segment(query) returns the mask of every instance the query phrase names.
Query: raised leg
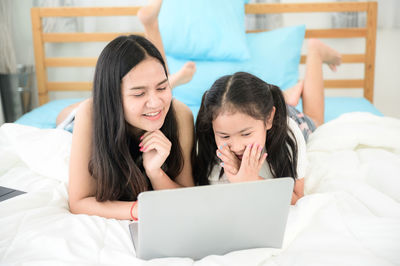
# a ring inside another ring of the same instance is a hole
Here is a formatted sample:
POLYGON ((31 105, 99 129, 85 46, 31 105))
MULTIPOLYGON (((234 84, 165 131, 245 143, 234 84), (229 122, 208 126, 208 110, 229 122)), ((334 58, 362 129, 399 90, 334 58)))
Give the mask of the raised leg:
POLYGON ((334 71, 336 71, 336 67, 341 64, 341 56, 338 52, 317 39, 310 39, 308 42, 308 47, 306 63, 306 69, 304 81, 304 88, 302 94, 303 113, 313 119, 313 120, 317 127, 324 123, 324 92, 323 77, 322 64, 325 63, 334 71))
MULTIPOLYGON (((144 26, 146 38, 150 40, 157 48, 161 53, 166 64, 168 73, 170 73, 169 71, 164 49, 158 23, 158 17, 162 4, 162 0, 150 0, 148 5, 141 8, 138 12, 138 17, 144 26)), ((195 63, 193 62, 187 62, 179 71, 173 74, 169 74, 170 84, 172 88, 186 83, 191 80, 196 70, 195 63)))
POLYGON ((166 62, 165 52, 164 49, 158 23, 158 17, 162 4, 162 0, 149 0, 149 4, 143 7, 138 11, 137 15, 139 19, 144 27, 145 37, 153 43, 161 53, 164 60, 166 62))

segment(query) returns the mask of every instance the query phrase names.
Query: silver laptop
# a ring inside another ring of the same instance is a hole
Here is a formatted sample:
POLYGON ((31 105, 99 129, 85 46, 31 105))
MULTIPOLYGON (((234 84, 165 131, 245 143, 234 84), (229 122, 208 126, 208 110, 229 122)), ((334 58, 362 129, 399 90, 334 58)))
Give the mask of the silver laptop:
POLYGON ((292 178, 280 178, 268 180, 230 184, 225 184, 143 192, 138 196, 138 222, 132 222, 129 227, 137 258, 148 259, 167 257, 189 257, 193 259, 200 259, 210 254, 221 255, 237 250, 266 247, 281 248, 283 240, 293 189, 294 182, 292 178))

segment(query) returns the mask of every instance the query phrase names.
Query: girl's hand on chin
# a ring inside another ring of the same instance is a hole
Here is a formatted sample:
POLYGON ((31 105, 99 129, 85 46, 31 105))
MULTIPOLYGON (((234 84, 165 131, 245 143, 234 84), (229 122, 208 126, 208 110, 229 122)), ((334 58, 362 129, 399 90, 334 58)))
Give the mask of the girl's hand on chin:
POLYGON ((171 143, 167 137, 159 130, 151 132, 147 132, 141 137, 141 141, 139 145, 140 149, 143 153, 143 165, 148 176, 150 178, 160 173, 161 167, 164 163, 170 153, 171 147, 171 143))
MULTIPOLYGON (((267 156, 267 153, 262 154, 262 150, 263 146, 256 144, 249 144, 246 148, 242 158, 239 171, 234 175, 230 169, 225 171, 228 178, 231 183, 238 182, 253 181, 262 179, 259 176, 259 172, 267 156)), ((225 165, 223 162, 222 165, 225 169, 225 165)), ((228 165, 227 169, 230 166, 228 165)))

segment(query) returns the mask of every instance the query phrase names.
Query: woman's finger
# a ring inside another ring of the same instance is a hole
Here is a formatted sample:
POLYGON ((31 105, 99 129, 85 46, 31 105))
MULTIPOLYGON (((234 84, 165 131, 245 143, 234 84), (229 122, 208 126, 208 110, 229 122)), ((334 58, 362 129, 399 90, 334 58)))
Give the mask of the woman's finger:
POLYGON ((140 151, 145 152, 154 149, 158 151, 165 151, 169 153, 171 146, 171 144, 164 141, 162 141, 156 138, 154 138, 150 140, 144 145, 140 148, 140 151))
POLYGON ((165 143, 167 146, 172 144, 171 143, 163 134, 160 134, 156 131, 155 131, 148 134, 146 135, 139 144, 139 147, 143 148, 147 146, 153 141, 157 141, 161 143, 165 143))

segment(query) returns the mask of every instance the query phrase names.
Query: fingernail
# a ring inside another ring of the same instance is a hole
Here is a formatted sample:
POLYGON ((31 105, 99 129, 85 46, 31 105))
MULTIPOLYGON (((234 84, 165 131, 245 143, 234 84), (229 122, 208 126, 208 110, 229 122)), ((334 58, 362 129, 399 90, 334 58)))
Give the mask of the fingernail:
POLYGON ((139 143, 139 147, 142 147, 143 143, 141 143, 143 142, 139 143))
POLYGON ((144 136, 143 134, 140 138, 141 141, 144 137, 144 136))
POLYGON ((142 148, 141 146, 140 151, 143 151, 143 147, 142 148))
POLYGON ((227 146, 227 143, 224 143, 223 146, 227 146))
POLYGON ((219 156, 221 156, 221 153, 219 152, 216 154, 219 156))
POLYGON ((219 149, 222 149, 224 147, 221 145, 220 144, 219 149))
POLYGON ((220 162, 222 163, 219 165, 224 166, 224 162, 220 162))

